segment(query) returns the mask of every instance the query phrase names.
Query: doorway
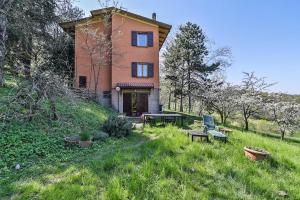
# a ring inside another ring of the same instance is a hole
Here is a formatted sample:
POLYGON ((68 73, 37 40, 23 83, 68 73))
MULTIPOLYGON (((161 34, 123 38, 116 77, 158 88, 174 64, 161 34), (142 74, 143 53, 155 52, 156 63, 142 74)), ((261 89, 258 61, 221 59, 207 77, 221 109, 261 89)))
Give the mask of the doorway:
POLYGON ((141 93, 135 92, 133 93, 123 93, 123 112, 126 113, 127 116, 141 116, 143 112, 148 112, 148 94, 146 93, 141 93))

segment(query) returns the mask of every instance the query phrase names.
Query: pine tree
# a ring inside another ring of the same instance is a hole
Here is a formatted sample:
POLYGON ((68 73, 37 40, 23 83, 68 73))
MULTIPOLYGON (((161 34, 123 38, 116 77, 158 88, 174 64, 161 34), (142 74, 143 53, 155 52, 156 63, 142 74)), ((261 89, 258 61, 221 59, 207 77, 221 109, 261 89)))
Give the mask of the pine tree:
POLYGON ((191 112, 192 110, 192 102, 193 94, 199 86, 200 80, 206 79, 209 74, 217 70, 220 66, 220 62, 207 62, 209 54, 209 52, 206 46, 207 39, 201 28, 196 24, 189 22, 185 24, 180 26, 178 31, 172 44, 168 46, 164 54, 165 60, 165 65, 169 70, 169 77, 174 80, 174 86, 176 83, 176 89, 174 88, 175 96, 180 95, 180 111, 183 112, 183 100, 185 96, 188 96, 188 111, 191 112))

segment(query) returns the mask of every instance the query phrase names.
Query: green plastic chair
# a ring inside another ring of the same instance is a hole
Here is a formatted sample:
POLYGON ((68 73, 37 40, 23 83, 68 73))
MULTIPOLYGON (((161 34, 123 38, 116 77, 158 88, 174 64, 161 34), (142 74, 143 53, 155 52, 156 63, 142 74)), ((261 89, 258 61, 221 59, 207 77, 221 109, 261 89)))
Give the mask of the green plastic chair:
POLYGON ((217 126, 215 125, 213 117, 210 115, 203 115, 203 121, 204 127, 208 130, 219 130, 217 126))
POLYGON ((203 115, 203 121, 204 131, 205 133, 209 133, 211 135, 216 139, 219 139, 223 141, 223 142, 227 142, 227 138, 229 138, 218 130, 220 129, 215 125, 213 117, 210 115, 203 115))

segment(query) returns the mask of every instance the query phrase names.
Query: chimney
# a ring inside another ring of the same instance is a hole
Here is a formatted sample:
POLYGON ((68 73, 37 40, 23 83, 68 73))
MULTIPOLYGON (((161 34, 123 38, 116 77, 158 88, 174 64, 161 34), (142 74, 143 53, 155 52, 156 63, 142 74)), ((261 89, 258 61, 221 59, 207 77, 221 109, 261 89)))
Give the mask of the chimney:
POLYGON ((154 13, 156 12, 152 13, 152 19, 156 21, 156 13, 154 13))

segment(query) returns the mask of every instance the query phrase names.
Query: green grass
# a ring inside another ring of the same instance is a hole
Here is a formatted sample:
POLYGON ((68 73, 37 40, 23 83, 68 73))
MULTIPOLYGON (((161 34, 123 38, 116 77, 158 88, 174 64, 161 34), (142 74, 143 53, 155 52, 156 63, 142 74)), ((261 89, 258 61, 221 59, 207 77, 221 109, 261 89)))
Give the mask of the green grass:
POLYGON ((300 192, 298 186, 300 182, 300 146, 270 138, 262 137, 255 134, 236 131, 230 136, 230 142, 226 144, 215 141, 211 143, 199 142, 192 143, 185 133, 176 127, 169 126, 165 128, 145 128, 144 132, 136 131, 128 138, 120 140, 112 140, 98 144, 101 148, 92 149, 79 157, 59 161, 54 164, 48 165, 43 163, 23 169, 19 172, 11 174, 9 178, 2 182, 1 188, 6 188, 0 194, 4 197, 13 197, 17 199, 106 199, 242 199, 276 199, 278 190, 287 191, 291 199, 300 199, 300 192), (262 162, 249 161, 243 154, 243 147, 248 145, 261 147, 266 149, 272 154, 270 158, 262 162))
MULTIPOLYGON (((113 111, 109 109, 96 104, 96 103, 79 100, 75 102, 69 102, 62 99, 56 102, 59 119, 58 121, 49 121, 48 113, 43 113, 42 116, 36 117, 32 122, 20 121, 17 120, 6 123, 0 120, 0 144, 1 148, 0 155, 0 176, 14 169, 17 163, 26 168, 39 163, 49 163, 57 161, 62 161, 72 157, 81 156, 87 153, 92 152, 96 149, 102 148, 102 145, 97 144, 90 150, 83 150, 79 148, 71 148, 73 149, 64 148, 63 137, 71 135, 77 135, 82 132, 87 132, 91 134, 100 129, 103 122, 113 111)), ((6 87, 0 89, 0 111, 5 108, 6 96, 13 90, 13 81, 8 80, 6 87)))
POLYGON ((294 136, 298 138, 300 138, 300 131, 296 132, 294 136))
POLYGON ((102 122, 104 121, 111 111, 103 108, 95 104, 91 103, 80 102, 75 106, 74 106, 62 102, 58 103, 58 111, 65 113, 59 115, 61 119, 60 121, 56 121, 50 122, 43 119, 35 119, 32 123, 18 121, 12 122, 8 124, 3 128, 1 130, 0 144, 1 148, 0 155, 0 172, 6 171, 11 169, 18 163, 24 166, 30 165, 40 161, 42 159, 46 158, 49 160, 65 159, 66 157, 73 156, 74 152, 81 152, 80 149, 69 150, 64 148, 63 137, 71 135, 77 135, 84 131, 88 132, 91 134, 100 129, 102 122))
MULTIPOLYGON (((281 135, 280 134, 279 129, 277 124, 271 121, 260 119, 262 120, 249 118, 249 130, 258 134, 270 137, 272 137, 280 139, 281 135)), ((243 123, 242 117, 237 115, 232 119, 228 119, 225 126, 237 129, 242 130, 244 126, 244 121, 243 123)), ((292 135, 285 135, 285 140, 290 141, 296 142, 300 143, 300 130, 298 130, 292 135)), ((202 116, 200 116, 196 114, 192 114, 180 113, 187 116, 188 124, 192 124, 194 120, 201 120, 202 122, 202 116)), ((214 113, 214 118, 216 122, 216 123, 220 124, 220 119, 219 115, 215 114, 214 113)), ((174 112, 169 110, 165 112, 174 112)))
MULTIPOLYGON (((300 145, 296 143, 290 143, 276 139, 262 136, 248 132, 242 132, 235 130, 230 136, 227 144, 216 141, 209 143, 197 141, 192 143, 183 130, 173 126, 161 127, 146 127, 144 131, 136 130, 127 138, 117 139, 110 138, 104 141, 94 143, 93 147, 86 149, 76 147, 70 148, 65 148, 62 140, 65 135, 73 135, 85 131, 92 133, 98 130, 103 122, 113 111, 90 102, 78 101, 76 105, 61 100, 57 102, 60 121, 50 123, 43 118, 36 119, 30 123, 12 122, 0 133, 0 199, 122 199, 278 199, 278 191, 283 190, 288 192, 290 199, 300 199, 300 145), (254 146, 264 148, 271 153, 271 157, 264 161, 260 162, 251 161, 243 155, 243 146, 254 146), (22 165, 20 170, 13 169, 18 162, 22 165)), ((0 89, 0 94, 8 94, 11 86, 0 89)), ((185 125, 185 128, 197 128, 195 124, 185 125)), ((0 96, 0 101, 5 102, 0 96)), ((188 119, 190 124, 193 120, 188 119)))

